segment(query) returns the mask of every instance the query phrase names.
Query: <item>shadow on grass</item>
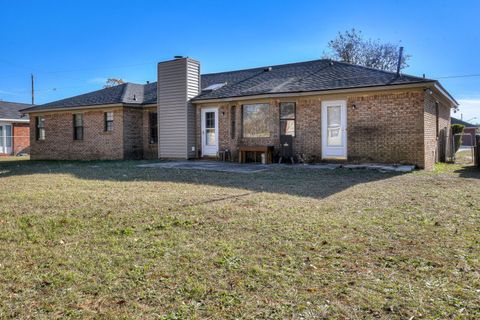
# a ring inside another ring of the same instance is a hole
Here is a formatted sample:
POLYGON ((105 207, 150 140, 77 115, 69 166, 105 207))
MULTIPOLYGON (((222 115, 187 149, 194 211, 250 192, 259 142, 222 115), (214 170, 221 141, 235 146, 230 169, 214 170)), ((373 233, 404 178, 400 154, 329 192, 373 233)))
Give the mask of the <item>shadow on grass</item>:
MULTIPOLYGON (((155 168, 139 168, 138 164, 155 163, 159 161, 136 160, 136 161, 0 161, 0 179, 13 176, 21 176, 39 174, 67 174, 82 179, 96 181, 143 182, 163 182, 180 183, 242 189, 251 192, 265 192, 317 198, 325 198, 353 186, 390 178, 402 173, 385 173, 374 170, 356 169, 337 169, 333 170, 312 168, 304 168, 300 166, 286 167, 275 167, 270 170, 248 174, 199 170, 194 170, 155 168)), ((48 185, 48 178, 41 183, 48 185)))
POLYGON ((460 169, 454 171, 454 172, 459 174, 460 177, 465 178, 471 178, 480 179, 480 167, 479 167, 472 165, 467 165, 469 166, 464 166, 460 169))

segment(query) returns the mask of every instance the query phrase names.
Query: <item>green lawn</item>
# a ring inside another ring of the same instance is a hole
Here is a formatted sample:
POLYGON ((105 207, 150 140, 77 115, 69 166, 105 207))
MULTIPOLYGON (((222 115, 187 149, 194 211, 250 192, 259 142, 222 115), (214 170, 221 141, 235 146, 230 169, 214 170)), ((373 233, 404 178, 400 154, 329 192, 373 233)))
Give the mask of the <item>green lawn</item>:
POLYGON ((459 165, 439 165, 434 172, 417 171, 406 175, 363 170, 319 170, 292 168, 280 168, 256 174, 241 174, 142 168, 135 167, 141 162, 40 162, 3 159, 0 163, 0 318, 36 318, 232 319, 236 318, 301 319, 339 318, 344 319, 479 319, 480 312, 480 170, 459 165))

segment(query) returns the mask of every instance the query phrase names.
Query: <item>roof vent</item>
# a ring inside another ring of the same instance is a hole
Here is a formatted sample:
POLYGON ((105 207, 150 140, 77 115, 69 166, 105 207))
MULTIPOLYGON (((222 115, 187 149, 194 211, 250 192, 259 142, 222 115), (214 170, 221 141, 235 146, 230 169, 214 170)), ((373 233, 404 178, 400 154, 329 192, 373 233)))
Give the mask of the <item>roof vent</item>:
POLYGON ((147 79, 146 84, 150 84, 150 80, 149 82, 147 79))
POLYGON ((136 101, 137 99, 136 100, 136 95, 134 93, 133 98, 133 100, 136 101))
POLYGON ((264 67, 264 72, 268 72, 272 71, 272 67, 266 67, 265 69, 264 67))
POLYGON ((227 84, 227 82, 222 82, 224 83, 218 83, 210 85, 202 90, 203 91, 213 91, 217 90, 221 88, 227 84))

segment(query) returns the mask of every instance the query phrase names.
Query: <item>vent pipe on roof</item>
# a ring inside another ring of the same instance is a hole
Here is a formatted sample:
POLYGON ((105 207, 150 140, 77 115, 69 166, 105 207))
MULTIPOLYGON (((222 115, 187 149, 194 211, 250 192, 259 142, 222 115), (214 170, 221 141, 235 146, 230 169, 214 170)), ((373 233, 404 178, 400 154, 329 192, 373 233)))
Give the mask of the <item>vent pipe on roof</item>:
POLYGON ((272 67, 266 67, 265 69, 264 67, 264 72, 268 72, 272 71, 272 67))
POLYGON ((400 47, 399 50, 399 54, 397 68, 397 78, 400 74, 400 72, 402 61, 403 51, 404 47, 400 47))

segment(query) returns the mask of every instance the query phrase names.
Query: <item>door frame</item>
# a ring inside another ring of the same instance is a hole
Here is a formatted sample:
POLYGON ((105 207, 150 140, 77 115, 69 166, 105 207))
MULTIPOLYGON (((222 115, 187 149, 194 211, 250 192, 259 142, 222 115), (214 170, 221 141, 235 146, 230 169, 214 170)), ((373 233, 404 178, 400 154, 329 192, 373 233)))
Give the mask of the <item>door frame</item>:
POLYGON ((1 147, 0 154, 9 155, 11 155, 13 151, 13 145, 14 141, 13 136, 13 125, 12 123, 4 122, 0 122, 0 126, 2 126, 3 142, 2 140, 3 147, 1 147), (7 139, 8 139, 6 130, 6 126, 10 126, 11 130, 10 129, 11 133, 12 136, 10 137, 11 145, 10 147, 7 147, 7 139))
POLYGON ((219 148, 219 124, 218 126, 219 120, 219 108, 217 107, 207 107, 201 109, 201 115, 200 119, 201 123, 201 151, 202 157, 205 156, 216 156, 218 152, 219 148), (207 113, 208 112, 214 112, 215 114, 215 141, 216 151, 213 153, 209 152, 207 153, 205 149, 206 149, 205 138, 205 113, 207 113))
POLYGON ((321 102, 321 122, 322 127, 321 131, 322 139, 322 159, 343 160, 347 160, 347 150, 348 152, 347 143, 347 123, 348 125, 347 116, 347 100, 326 100, 321 102), (341 107, 341 120, 342 140, 343 154, 339 156, 330 156, 326 154, 327 144, 327 107, 333 105, 341 107))

